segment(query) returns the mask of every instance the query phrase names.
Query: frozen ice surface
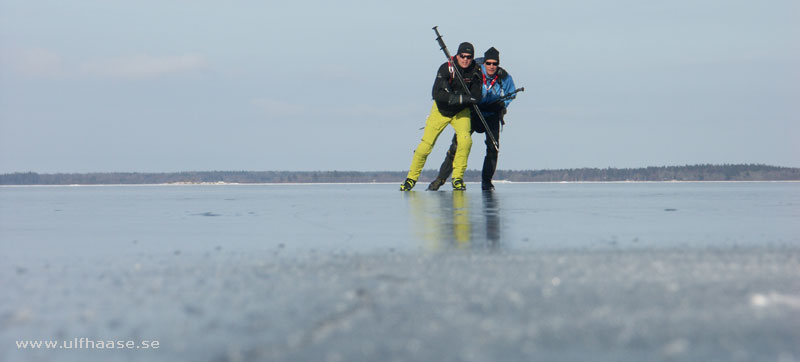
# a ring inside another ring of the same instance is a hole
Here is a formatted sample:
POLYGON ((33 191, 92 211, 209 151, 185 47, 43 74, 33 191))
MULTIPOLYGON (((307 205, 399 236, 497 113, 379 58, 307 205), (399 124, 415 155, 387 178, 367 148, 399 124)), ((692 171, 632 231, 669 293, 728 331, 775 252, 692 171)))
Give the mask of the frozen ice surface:
POLYGON ((282 257, 279 252, 234 253, 214 250, 205 253, 157 254, 30 264, 25 271, 4 272, 2 306, 3 361, 66 360, 154 360, 235 361, 239 360, 314 361, 338 360, 467 361, 583 361, 701 360, 706 361, 786 361, 798 359, 800 279, 800 254, 796 248, 789 249, 578 251, 414 254, 402 253, 311 253, 282 257), (13 343, 21 339, 70 339, 84 337, 106 340, 159 340, 159 350, 18 350, 13 343))
POLYGON ((501 184, 495 193, 480 193, 474 185, 466 192, 396 192, 394 185, 297 185, 49 188, 0 188, 0 286, 0 361, 174 361, 752 361, 800 361, 800 317, 800 185, 791 183, 737 184, 501 184), (19 340, 71 340, 84 337, 94 340, 158 340, 159 349, 17 349, 19 340))

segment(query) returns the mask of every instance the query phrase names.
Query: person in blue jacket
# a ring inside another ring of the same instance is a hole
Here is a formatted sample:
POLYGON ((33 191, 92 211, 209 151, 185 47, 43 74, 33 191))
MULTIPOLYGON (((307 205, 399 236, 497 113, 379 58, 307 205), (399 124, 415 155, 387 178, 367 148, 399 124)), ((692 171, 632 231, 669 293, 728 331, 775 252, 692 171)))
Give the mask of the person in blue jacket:
MULTIPOLYGON (((482 69, 482 100, 477 104, 490 130, 499 146, 500 127, 507 109, 514 97, 499 102, 500 97, 515 90, 513 78, 506 70, 499 66, 499 51, 492 46, 484 54, 482 69)), ((485 141, 487 147, 482 170, 482 190, 487 191, 494 190, 492 179, 496 170, 498 154, 488 134, 485 141)), ((457 147, 457 140, 455 136, 445 158, 440 168, 440 172, 435 180, 431 182, 427 190, 435 191, 446 182, 453 169, 453 160, 455 156, 457 147)), ((485 133, 486 129, 478 117, 474 113, 471 117, 472 132, 485 133)), ((480 63, 480 58, 475 60, 480 63)))

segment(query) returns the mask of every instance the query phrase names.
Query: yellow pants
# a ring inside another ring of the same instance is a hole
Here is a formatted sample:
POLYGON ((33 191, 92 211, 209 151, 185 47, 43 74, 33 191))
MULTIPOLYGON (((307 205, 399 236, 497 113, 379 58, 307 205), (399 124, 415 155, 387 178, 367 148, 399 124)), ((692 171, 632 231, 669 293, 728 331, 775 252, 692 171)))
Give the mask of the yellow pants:
POLYGON ((441 132, 450 124, 455 130, 457 141, 457 148, 455 157, 453 161, 453 170, 452 179, 463 178, 467 166, 467 162, 472 143, 471 135, 470 108, 466 108, 454 116, 450 117, 443 116, 438 110, 435 101, 426 122, 423 136, 421 141, 414 153, 407 178, 417 180, 436 141, 441 132))

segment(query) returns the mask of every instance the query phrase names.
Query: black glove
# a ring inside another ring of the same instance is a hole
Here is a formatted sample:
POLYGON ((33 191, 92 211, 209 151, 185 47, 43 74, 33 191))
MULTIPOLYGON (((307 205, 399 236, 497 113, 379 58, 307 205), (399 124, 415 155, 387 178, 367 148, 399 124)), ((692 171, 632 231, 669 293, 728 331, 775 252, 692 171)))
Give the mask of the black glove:
POLYGON ((448 105, 452 106, 459 105, 464 105, 477 104, 478 100, 468 95, 451 94, 448 101, 448 105))

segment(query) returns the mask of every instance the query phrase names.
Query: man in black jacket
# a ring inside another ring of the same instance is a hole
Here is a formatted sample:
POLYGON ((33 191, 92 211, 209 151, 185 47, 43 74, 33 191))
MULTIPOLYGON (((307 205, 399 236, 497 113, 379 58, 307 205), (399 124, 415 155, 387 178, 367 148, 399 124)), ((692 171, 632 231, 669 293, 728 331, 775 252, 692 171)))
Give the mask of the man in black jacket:
MULTIPOLYGON (((515 88, 513 79, 506 70, 499 66, 499 51, 493 47, 486 51, 482 60, 482 90, 483 96, 478 106, 485 120, 494 139, 499 143, 500 127, 507 108, 513 98, 502 100, 501 96, 514 92, 515 88)), ((482 190, 487 191, 495 190, 492 181, 497 165, 498 153, 487 132, 485 141, 487 147, 482 170, 482 190)), ((436 191, 443 185, 453 170, 454 159, 458 153, 457 143, 462 141, 455 136, 447 153, 445 160, 441 165, 439 174, 435 180, 431 182, 427 190, 436 191)), ((472 114, 472 130, 479 133, 486 132, 484 125, 478 118, 476 114, 472 114)))
POLYGON ((473 62, 474 54, 474 47, 468 41, 459 45, 457 55, 439 67, 432 91, 434 102, 426 123, 422 139, 415 151, 407 178, 400 187, 400 191, 410 191, 415 185, 438 136, 449 123, 455 130, 458 142, 456 154, 453 161, 453 177, 452 184, 454 190, 465 190, 463 176, 467 166, 467 161, 472 143, 470 117, 472 105, 480 102, 482 82, 481 68, 473 62), (453 73, 458 71, 462 76, 469 90, 465 90, 453 73))

